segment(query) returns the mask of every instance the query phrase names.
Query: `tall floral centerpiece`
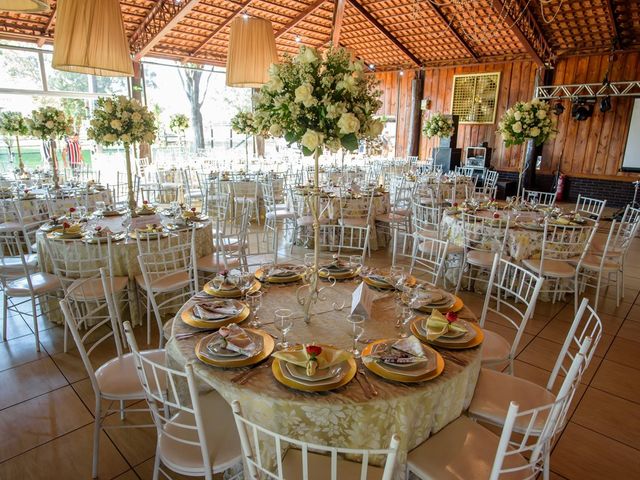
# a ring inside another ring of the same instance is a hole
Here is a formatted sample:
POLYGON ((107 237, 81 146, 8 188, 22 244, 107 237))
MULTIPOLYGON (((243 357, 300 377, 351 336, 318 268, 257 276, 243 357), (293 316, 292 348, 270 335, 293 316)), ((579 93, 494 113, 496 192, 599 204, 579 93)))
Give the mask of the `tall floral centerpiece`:
POLYGON ((241 110, 231 119, 231 127, 234 132, 245 135, 245 156, 247 172, 249 167, 248 146, 249 136, 259 134, 259 130, 254 119, 253 113, 251 111, 241 110))
POLYGON ((136 99, 130 99, 124 96, 114 96, 110 98, 106 97, 98 99, 88 131, 88 137, 101 145, 108 146, 116 144, 122 144, 124 148, 126 161, 128 189, 128 204, 131 215, 135 215, 136 204, 133 186, 130 146, 135 143, 144 142, 150 144, 154 142, 156 138, 157 128, 154 115, 136 99))
POLYGON ((58 167, 56 151, 56 140, 73 133, 73 119, 65 115, 64 112, 54 107, 47 106, 33 111, 31 117, 26 120, 30 135, 50 143, 50 160, 54 189, 58 190, 59 186, 58 167))
POLYGON ((179 146, 182 150, 185 131, 189 128, 190 124, 187 116, 183 114, 175 114, 170 117, 169 128, 172 132, 178 135, 179 142, 179 146))
POLYGON ((20 146, 19 137, 28 134, 28 128, 26 120, 20 112, 7 111, 7 112, 0 112, 0 134, 6 137, 8 146, 10 147, 10 142, 15 138, 18 157, 19 171, 21 176, 25 173, 23 160, 20 146))
POLYGON ((304 309, 305 320, 309 322, 311 304, 318 300, 319 215, 320 209, 319 168, 319 158, 324 148, 334 152, 343 149, 351 152, 357 150, 360 140, 378 137, 382 132, 384 124, 373 116, 381 108, 380 93, 375 76, 366 74, 362 61, 354 61, 346 50, 332 47, 322 55, 316 49, 303 46, 295 57, 286 56, 280 64, 273 64, 269 71, 269 80, 261 89, 256 100, 254 110, 254 121, 258 131, 266 131, 273 137, 284 137, 289 144, 299 144, 304 155, 314 157, 314 187, 310 202, 310 207, 314 220, 314 263, 309 272, 308 296, 299 299, 304 309))
MULTIPOLYGON (((430 139, 434 137, 443 138, 450 138, 454 132, 453 120, 442 113, 438 112, 433 114, 427 119, 425 121, 423 128, 423 133, 430 139)), ((436 160, 438 149, 439 147, 434 148, 433 160, 436 160)))
MULTIPOLYGON (((498 125, 498 133, 503 137, 506 147, 517 145, 522 145, 528 142, 534 142, 536 146, 539 146, 549 139, 553 139, 557 132, 556 120, 552 117, 549 103, 540 101, 539 99, 534 99, 529 102, 518 102, 505 112, 498 125)), ((519 173, 519 178, 517 196, 520 196, 521 190, 523 171, 526 148, 523 148, 523 150, 518 169, 519 173)))

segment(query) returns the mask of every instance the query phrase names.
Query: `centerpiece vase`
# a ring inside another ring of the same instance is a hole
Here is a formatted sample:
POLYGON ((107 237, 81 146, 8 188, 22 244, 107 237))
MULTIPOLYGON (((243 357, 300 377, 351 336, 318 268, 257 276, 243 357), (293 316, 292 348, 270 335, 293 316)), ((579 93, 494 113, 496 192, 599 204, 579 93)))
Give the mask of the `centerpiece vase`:
POLYGON ((17 134, 16 137, 16 144, 18 156, 19 164, 20 176, 24 175, 25 171, 25 168, 22 156, 21 151, 19 140, 19 136, 17 134))
POLYGON ((126 165, 127 180, 128 194, 128 206, 132 217, 135 216, 136 204, 133 185, 132 171, 131 164, 130 145, 125 142, 124 146, 126 165))
POLYGON ((50 147, 50 164, 52 172, 52 180, 54 184, 54 190, 60 190, 58 171, 57 165, 58 166, 56 150, 56 144, 55 139, 51 138, 49 141, 50 147))
POLYGON ((519 202, 522 197, 522 181, 524 174, 524 170, 526 163, 526 159, 528 143, 533 140, 529 139, 525 139, 525 141, 520 145, 522 150, 519 160, 518 169, 518 183, 516 195, 516 201, 519 202))

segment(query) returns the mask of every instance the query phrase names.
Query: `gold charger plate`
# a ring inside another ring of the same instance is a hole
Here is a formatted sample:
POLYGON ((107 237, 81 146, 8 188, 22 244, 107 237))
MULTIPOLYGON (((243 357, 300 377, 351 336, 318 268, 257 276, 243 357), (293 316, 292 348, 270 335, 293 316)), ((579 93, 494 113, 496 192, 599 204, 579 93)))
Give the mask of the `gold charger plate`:
POLYGON ((125 211, 114 210, 110 210, 108 211, 104 211, 102 212, 102 216, 107 217, 111 217, 120 216, 124 215, 125 211))
POLYGON ((422 341, 441 348, 458 350, 472 348, 481 345, 484 339, 484 334, 482 328, 474 322, 467 322, 476 330, 476 334, 474 338, 465 344, 450 344, 450 343, 427 340, 425 336, 421 334, 419 329, 416 326, 417 321, 421 321, 421 319, 417 319, 416 321, 412 322, 410 328, 413 334, 422 341))
MULTIPOLYGON (((403 375, 399 372, 393 372, 382 367, 375 361, 362 361, 365 367, 377 375, 383 378, 404 383, 417 383, 433 379, 437 377, 443 372, 445 363, 441 355, 435 350, 428 346, 423 345, 423 348, 428 348, 435 354, 436 360, 436 367, 432 370, 419 377, 403 375)), ((363 349, 362 356, 364 357, 371 354, 374 346, 378 344, 391 341, 389 339, 383 339, 372 342, 363 349)))
POLYGON ((350 270, 349 272, 342 272, 333 274, 325 268, 320 267, 318 272, 319 277, 324 279, 333 278, 337 280, 348 279, 354 278, 360 274, 361 268, 358 268, 354 270, 350 270))
POLYGON ((135 232, 129 232, 128 236, 132 239, 137 239, 139 235, 140 236, 140 240, 154 240, 160 237, 160 238, 164 238, 168 237, 168 233, 163 231, 161 232, 149 232, 151 233, 147 234, 144 232, 133 231, 135 232), (137 234, 142 233, 142 236, 137 234))
POLYGON ((206 355, 202 354, 202 350, 206 348, 210 340, 217 332, 211 334, 204 337, 196 344, 195 353, 199 360, 206 364, 218 367, 227 368, 235 368, 253 365, 261 362, 270 356, 275 347, 275 341, 270 335, 263 331, 254 329, 246 329, 249 333, 262 337, 263 345, 262 351, 253 357, 218 361, 211 358, 206 355))
MULTIPOLYGON (((203 286, 203 290, 208 294, 216 297, 223 298, 238 298, 242 296, 241 291, 237 288, 232 290, 226 291, 218 290, 213 287, 213 280, 208 282, 203 286)), ((256 279, 248 290, 247 294, 251 294, 261 289, 261 283, 256 279)))
MULTIPOLYGON (((92 244, 97 244, 103 240, 105 245, 107 242, 107 237, 102 237, 89 236, 85 237, 85 242, 92 244)), ((127 235, 124 231, 120 233, 114 234, 111 237, 111 241, 112 243, 121 241, 125 239, 127 235)))
MULTIPOLYGON (((286 386, 297 390, 311 392, 316 392, 333 390, 341 387, 349 383, 355 376, 357 372, 357 366, 354 358, 350 357, 347 361, 349 367, 348 370, 341 379, 333 383, 321 385, 308 385, 296 382, 284 376, 280 360, 275 358, 272 365, 272 372, 277 381, 286 386)), ((294 346, 293 349, 302 349, 302 345, 294 346)), ((319 345, 325 348, 334 348, 324 345, 319 345)))
POLYGON ((181 318, 184 323, 196 328, 204 328, 208 329, 215 328, 219 328, 234 323, 240 323, 248 317, 250 313, 250 308, 243 302, 238 302, 243 306, 240 312, 234 316, 218 320, 204 320, 194 315, 193 310, 194 306, 184 310, 181 314, 181 318))
POLYGON ((75 240, 82 239, 84 235, 83 233, 71 234, 67 234, 65 233, 61 230, 56 230, 47 234, 47 238, 51 239, 62 240, 75 240))
POLYGON ((414 310, 424 313, 431 313, 431 311, 436 309, 440 311, 441 313, 445 313, 450 311, 454 312, 458 312, 460 310, 464 307, 464 303, 460 297, 454 295, 455 300, 453 304, 449 309, 440 307, 442 306, 430 307, 421 307, 414 310))
MULTIPOLYGON (((366 284, 375 288, 382 289, 394 289, 394 286, 387 282, 379 282, 373 279, 369 276, 364 276, 363 280, 366 284)), ((414 276, 410 275, 405 282, 405 286, 413 287, 416 284, 417 280, 414 276)))
POLYGON ((294 274, 288 277, 274 276, 265 275, 263 269, 259 268, 255 273, 255 278, 261 282, 276 283, 280 284, 289 283, 295 282, 301 280, 304 276, 304 271, 298 274, 294 274))

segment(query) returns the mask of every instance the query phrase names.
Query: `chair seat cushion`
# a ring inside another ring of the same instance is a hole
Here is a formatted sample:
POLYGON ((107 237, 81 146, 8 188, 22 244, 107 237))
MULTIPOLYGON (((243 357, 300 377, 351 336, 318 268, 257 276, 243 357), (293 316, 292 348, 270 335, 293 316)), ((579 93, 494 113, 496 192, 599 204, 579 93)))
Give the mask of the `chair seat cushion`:
POLYGON ((216 273, 222 270, 232 268, 236 268, 240 263, 238 259, 236 258, 227 259, 225 267, 222 254, 216 256, 216 253, 213 253, 197 259, 197 267, 199 271, 209 272, 212 273, 216 273))
MULTIPOLYGON (((190 278, 188 272, 181 271, 167 274, 150 274, 150 287, 151 291, 161 293, 174 291, 189 285, 190 278)), ((143 275, 139 274, 135 278, 137 284, 141 286, 144 290, 148 291, 149 289, 145 282, 143 275)))
POLYGON ((502 336, 490 330, 483 329, 484 334, 484 338, 482 350, 482 361, 483 365, 486 363, 495 364, 504 362, 508 360, 512 345, 502 336))
MULTIPOLYGON (((313 223, 313 216, 309 215, 305 215, 297 218, 297 224, 300 226, 311 226, 313 223)), ((319 219, 319 223, 322 225, 330 224, 330 220, 327 218, 323 217, 319 219)))
MULTIPOLYGON (((21 256, 8 256, 0 258, 0 271, 7 275, 17 274, 21 276, 25 274, 21 256)), ((24 257, 28 269, 31 269, 37 266, 38 262, 38 254, 29 254, 24 257)))
POLYGON ((266 218, 279 220, 280 219, 293 219, 296 217, 296 213, 291 211, 284 210, 280 210, 276 209, 278 210, 267 212, 265 215, 266 218))
POLYGON ((525 267, 537 273, 547 276, 563 278, 569 278, 574 276, 576 272, 575 267, 567 261, 550 259, 544 259, 544 265, 541 266, 541 259, 524 259, 522 262, 525 267))
MULTIPOLYGON (((530 381, 504 373, 482 367, 476 386, 475 392, 468 411, 471 416, 496 425, 503 425, 506 418, 510 402, 515 400, 519 405, 519 411, 524 411, 554 402, 557 397, 544 388, 530 381)), ((515 430, 519 432, 526 431, 529 418, 524 417, 516 420, 515 430)), ((538 430, 542 428, 546 419, 546 415, 542 415, 537 419, 535 427, 538 430)))
MULTIPOLYGON (((308 452, 308 480, 325 480, 331 478, 331 457, 327 455, 323 455, 318 453, 308 452)), ((283 468, 284 478, 289 479, 302 479, 302 451, 298 449, 290 448, 287 452, 283 460, 283 468)), ((360 479, 362 465, 363 464, 343 459, 338 456, 337 467, 337 479, 360 479)), ((379 480, 382 478, 383 468, 368 465, 366 480, 379 480)))
MULTIPOLYGON (((467 417, 461 416, 436 434, 410 452, 408 456, 408 462, 409 468, 423 479, 442 480, 485 480, 489 478, 499 441, 499 437, 467 417)), ((504 467, 508 468, 527 467, 527 461, 520 454, 506 456, 504 467)), ((499 478, 512 480, 530 478, 532 471, 528 468, 524 468, 521 473, 515 472, 499 478)))
MULTIPOLYGON (((104 290, 101 278, 87 278, 85 279, 78 279, 73 281, 68 288, 68 295, 75 300, 93 300, 105 298, 105 290, 104 290)), ((108 293, 112 294, 120 292, 127 288, 128 282, 128 277, 120 276, 113 277, 111 281, 108 280, 108 293)))
POLYGON ((591 270, 599 270, 611 272, 612 271, 618 271, 619 267, 618 263, 615 262, 608 259, 605 259, 604 263, 602 263, 602 257, 590 254, 586 255, 582 263, 582 267, 591 270))
MULTIPOLYGON (((34 295, 41 295, 47 293, 51 293, 61 289, 62 286, 58 278, 52 274, 41 272, 36 272, 30 276, 34 295)), ((8 283, 5 291, 7 295, 17 297, 30 296, 31 292, 28 285, 27 277, 22 277, 8 283)))
POLYGON ((376 222, 387 223, 400 223, 408 221, 408 217, 399 214, 393 213, 386 213, 384 214, 376 215, 375 220, 376 222))
POLYGON ((366 217, 357 218, 353 217, 349 217, 345 218, 341 218, 337 221, 339 225, 348 226, 365 227, 369 224, 366 217))
MULTIPOLYGON (((232 411, 229 405, 217 392, 214 391, 199 397, 200 407, 204 417, 204 426, 211 463, 217 471, 224 470, 239 460, 241 455, 241 447, 232 411)), ((195 418, 187 412, 181 411, 169 422, 164 427, 165 434, 161 435, 158 446, 159 453, 163 462, 177 472, 193 475, 198 473, 202 476, 204 468, 200 446, 186 444, 170 437, 171 436, 191 441, 198 443, 197 431, 178 426, 178 424, 195 426, 195 418)))
POLYGON ((495 255, 495 252, 489 251, 485 251, 471 250, 467 252, 467 262, 472 265, 477 266, 483 267, 490 268, 492 267, 495 255))
MULTIPOLYGON (((144 399, 145 395, 143 390, 137 373, 133 353, 128 353, 119 358, 114 358, 99 367, 95 372, 96 378, 101 392, 106 398, 113 399, 144 399)), ((142 350, 142 355, 157 363, 165 364, 165 349, 142 350)))
POLYGON ((23 225, 17 222, 2 222, 4 223, 0 223, 0 232, 3 233, 7 233, 11 232, 22 231, 23 225))

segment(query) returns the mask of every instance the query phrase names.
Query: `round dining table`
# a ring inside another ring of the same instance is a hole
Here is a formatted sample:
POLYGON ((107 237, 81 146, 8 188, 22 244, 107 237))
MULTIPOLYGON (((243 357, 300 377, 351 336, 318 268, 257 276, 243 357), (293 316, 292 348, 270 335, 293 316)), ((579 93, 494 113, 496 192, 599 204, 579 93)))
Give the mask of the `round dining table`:
MULTIPOLYGON (((471 401, 481 364, 481 346, 462 350, 451 350, 444 353, 445 366, 441 375, 429 381, 410 384, 386 380, 367 370, 366 377, 357 377, 344 386, 332 391, 310 393, 292 389, 278 382, 269 368, 259 368, 241 385, 231 380, 246 368, 219 368, 202 363, 195 355, 195 348, 203 333, 176 340, 175 334, 198 332, 181 320, 182 311, 193 306, 193 298, 178 313, 173 320, 165 325, 168 365, 181 369, 188 363, 193 363, 202 393, 215 389, 228 402, 239 400, 245 414, 250 420, 278 433, 314 443, 345 447, 378 449, 387 447, 393 434, 399 434, 401 441, 395 478, 404 478, 407 453, 461 415, 471 401), (368 380, 377 392, 375 396, 367 395, 362 382, 368 380)), ((293 311, 294 321, 286 340, 292 344, 319 343, 346 349, 351 347, 350 325, 347 321, 353 292, 359 282, 347 281, 323 290, 324 299, 313 306, 314 314, 308 324, 304 322, 296 297, 297 285, 275 286, 263 285, 264 293, 259 316, 265 331, 273 335, 282 335, 273 327, 274 310, 287 307, 293 311)), ((361 346, 376 339, 398 338, 402 330, 396 327, 394 293, 375 292, 371 316, 365 320, 361 346)), ((466 306, 458 314, 463 318, 475 320, 475 316, 466 306)), ((273 454, 268 445, 262 445, 266 462, 273 454)), ((215 421, 216 412, 205 412, 205 421, 215 421)), ((359 370, 364 371, 363 364, 358 360, 359 370)))
MULTIPOLYGON (((64 197, 58 198, 51 198, 50 203, 55 212, 50 212, 51 215, 59 215, 66 211, 70 207, 79 204, 86 204, 87 208, 93 209, 97 201, 102 201, 107 204, 111 204, 111 194, 109 190, 95 190, 78 189, 65 192, 64 197)), ((42 202, 46 197, 46 192, 41 189, 34 189, 30 191, 30 196, 26 198, 0 198, 0 202, 7 203, 12 203, 18 208, 20 212, 35 212, 38 208, 36 201, 42 202)), ((4 221, 18 221, 17 215, 13 214, 13 218, 9 217, 4 221)), ((13 209, 2 209, 11 212, 13 209)))

